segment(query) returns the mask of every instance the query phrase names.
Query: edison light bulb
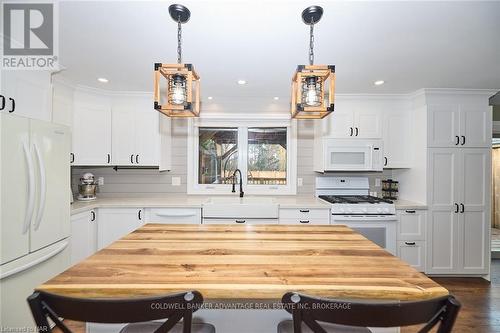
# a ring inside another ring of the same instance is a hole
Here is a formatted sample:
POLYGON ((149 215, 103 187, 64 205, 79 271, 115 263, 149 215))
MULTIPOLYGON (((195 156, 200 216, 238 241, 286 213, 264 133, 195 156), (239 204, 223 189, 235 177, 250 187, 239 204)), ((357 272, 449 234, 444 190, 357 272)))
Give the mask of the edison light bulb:
POLYGON ((171 87, 171 103, 177 105, 181 105, 185 103, 186 101, 186 91, 185 78, 181 75, 174 75, 172 79, 173 83, 171 87))
POLYGON ((321 85, 317 84, 318 77, 307 77, 304 85, 303 92, 303 102, 308 106, 320 106, 321 102, 320 97, 321 89, 321 85))

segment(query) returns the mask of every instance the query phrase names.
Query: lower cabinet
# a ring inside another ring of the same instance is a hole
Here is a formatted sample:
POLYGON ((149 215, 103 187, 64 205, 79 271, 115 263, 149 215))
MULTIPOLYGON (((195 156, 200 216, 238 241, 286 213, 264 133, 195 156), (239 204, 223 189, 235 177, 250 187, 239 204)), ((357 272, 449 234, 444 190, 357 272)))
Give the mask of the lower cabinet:
POLYGON ((147 208, 146 211, 146 223, 173 224, 201 224, 201 208, 147 208))
POLYGON ((98 216, 97 221, 98 229, 97 246, 99 250, 105 247, 135 230, 144 224, 144 208, 100 208, 98 211, 98 216))
POLYGON ((218 219, 216 218, 204 218, 202 223, 205 224, 244 224, 257 225, 274 224, 278 224, 278 219, 269 219, 249 218, 243 218, 239 219, 237 218, 233 219, 223 218, 218 219))
POLYGON ((97 251, 97 218, 95 210, 91 210, 77 214, 71 216, 71 264, 73 265, 93 254, 97 251))
POLYGON ((316 209, 302 208, 297 209, 295 208, 284 208, 279 210, 279 224, 298 225, 326 225, 330 224, 330 210, 326 209, 314 208, 316 209))
POLYGON ((397 254, 400 259, 406 262, 411 266, 421 272, 426 272, 426 241, 427 219, 427 211, 422 209, 415 210, 413 209, 408 210, 397 210, 398 221, 397 244, 397 254))

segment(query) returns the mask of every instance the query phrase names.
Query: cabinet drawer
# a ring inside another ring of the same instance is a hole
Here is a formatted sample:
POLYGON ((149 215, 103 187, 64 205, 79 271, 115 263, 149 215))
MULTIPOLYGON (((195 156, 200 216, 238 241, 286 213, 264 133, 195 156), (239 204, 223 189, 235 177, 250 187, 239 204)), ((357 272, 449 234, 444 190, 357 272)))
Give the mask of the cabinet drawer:
POLYGON ((397 240, 426 240, 426 210, 398 210, 397 213, 399 220, 398 227, 398 231, 397 240))
POLYGON ((298 209, 279 209, 279 219, 298 219, 302 220, 315 219, 324 219, 329 221, 330 217, 330 209, 317 209, 302 208, 298 209))
POLYGON ((421 272, 425 272, 426 256, 426 241, 421 241, 416 240, 414 241, 398 241, 398 246, 397 253, 399 258, 407 263, 414 268, 421 272))
POLYGON ((329 225, 330 223, 329 219, 325 218, 302 218, 304 219, 296 218, 280 218, 279 220, 279 224, 290 225, 329 225))
POLYGON ((151 208, 146 210, 146 223, 174 224, 201 224, 201 208, 151 208))
POLYGON ((246 224, 257 225, 274 224, 278 224, 278 219, 251 219, 247 218, 235 219, 218 219, 204 218, 203 220, 203 224, 246 224))

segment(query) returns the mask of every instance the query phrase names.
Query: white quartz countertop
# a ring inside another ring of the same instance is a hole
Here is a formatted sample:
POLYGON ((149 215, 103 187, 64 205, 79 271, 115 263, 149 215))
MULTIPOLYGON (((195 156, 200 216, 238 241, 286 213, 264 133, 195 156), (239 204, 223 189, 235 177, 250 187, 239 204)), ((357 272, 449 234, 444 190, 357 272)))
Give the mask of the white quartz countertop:
MULTIPOLYGON (((211 196, 196 195, 176 194, 159 197, 112 197, 99 198, 93 201, 84 202, 75 200, 71 207, 71 214, 76 214, 93 209, 102 208, 124 208, 131 207, 150 208, 154 207, 159 208, 169 207, 190 208, 201 208, 203 204, 208 201, 211 196)), ((280 208, 318 208, 329 209, 331 205, 326 202, 311 195, 307 196, 296 195, 298 196, 274 196, 273 198, 280 208)))
POLYGON ((427 209, 427 205, 419 202, 405 200, 403 199, 399 199, 395 201, 394 202, 395 206, 397 210, 423 210, 427 209))

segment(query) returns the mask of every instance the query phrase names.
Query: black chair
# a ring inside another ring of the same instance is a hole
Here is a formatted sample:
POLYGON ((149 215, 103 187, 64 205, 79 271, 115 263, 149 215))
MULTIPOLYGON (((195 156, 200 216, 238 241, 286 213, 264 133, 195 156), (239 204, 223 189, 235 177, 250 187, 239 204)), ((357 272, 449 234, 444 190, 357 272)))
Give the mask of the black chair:
POLYGON ((412 302, 370 303, 325 299, 289 292, 282 297, 282 304, 285 310, 292 314, 293 321, 289 320, 281 322, 278 327, 278 333, 302 333, 365 332, 372 332, 366 327, 398 327, 425 324, 418 332, 427 333, 439 323, 437 333, 446 333, 451 332, 461 305, 452 295, 428 300, 412 302))
POLYGON ((202 306, 204 297, 197 291, 192 291, 155 297, 128 299, 89 299, 68 297, 37 291, 27 298, 28 302, 39 332, 51 332, 48 320, 49 317, 63 333, 73 333, 68 328, 59 318, 82 322, 107 323, 130 323, 120 331, 124 333, 140 332, 163 333, 215 333, 215 326, 204 323, 192 323, 192 314, 202 306), (164 320, 162 323, 154 320, 164 320))

